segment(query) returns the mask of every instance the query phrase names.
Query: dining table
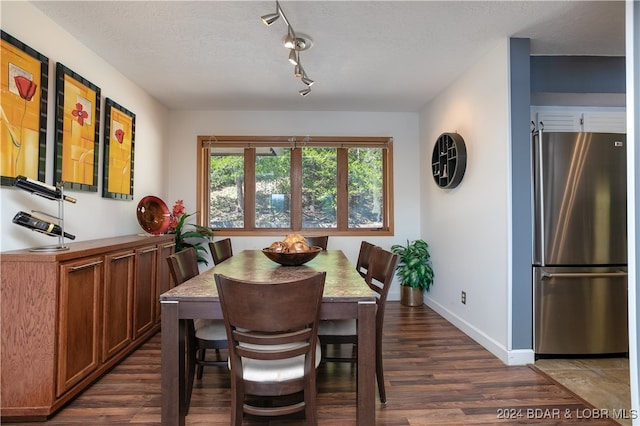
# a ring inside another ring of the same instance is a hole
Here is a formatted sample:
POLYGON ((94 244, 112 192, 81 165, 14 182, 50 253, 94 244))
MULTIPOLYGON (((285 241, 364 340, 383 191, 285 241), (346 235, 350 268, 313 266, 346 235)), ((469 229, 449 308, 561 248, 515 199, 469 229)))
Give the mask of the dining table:
POLYGON ((314 258, 301 266, 282 266, 266 257, 261 250, 243 250, 224 261, 160 295, 162 332, 161 339, 161 399, 161 424, 167 426, 183 426, 185 422, 186 402, 185 397, 186 327, 184 319, 223 319, 222 312, 215 282, 214 274, 222 274, 236 279, 258 282, 271 282, 293 280, 315 272, 326 272, 325 284, 320 315, 321 320, 357 319, 358 346, 356 392, 356 425, 361 426, 375 425, 375 330, 376 296, 353 265, 341 250, 323 250, 314 258))

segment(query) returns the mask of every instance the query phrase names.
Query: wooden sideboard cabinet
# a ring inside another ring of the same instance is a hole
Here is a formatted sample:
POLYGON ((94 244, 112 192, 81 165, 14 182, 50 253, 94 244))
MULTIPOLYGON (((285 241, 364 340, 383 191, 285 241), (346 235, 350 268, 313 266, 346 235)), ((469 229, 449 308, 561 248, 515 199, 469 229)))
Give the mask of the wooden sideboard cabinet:
POLYGON ((1 342, 0 357, 1 402, 0 406, 2 421, 44 421, 160 329, 159 295, 173 286, 165 260, 175 250, 174 235, 145 236, 131 235, 68 244, 69 250, 51 252, 19 250, 0 253, 1 280, 0 287, 1 342))

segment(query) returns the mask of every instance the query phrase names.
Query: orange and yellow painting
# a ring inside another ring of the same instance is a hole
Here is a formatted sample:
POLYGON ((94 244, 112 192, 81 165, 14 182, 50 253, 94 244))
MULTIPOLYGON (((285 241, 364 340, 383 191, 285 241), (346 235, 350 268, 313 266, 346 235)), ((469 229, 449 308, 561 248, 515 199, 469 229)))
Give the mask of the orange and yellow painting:
POLYGON ((109 127, 110 131, 108 147, 108 174, 107 191, 113 193, 126 194, 130 194, 132 151, 133 118, 129 115, 112 106, 110 109, 110 123, 109 127))
POLYGON ((39 178, 40 134, 41 83, 41 61, 26 53, 3 39, 1 43, 0 60, 1 68, 0 139, 0 176, 13 178, 20 174, 36 180, 39 178))
POLYGON ((94 181, 95 153, 95 140, 97 119, 94 115, 97 98, 96 92, 68 75, 64 75, 63 131, 61 181, 90 185, 97 185, 94 181))

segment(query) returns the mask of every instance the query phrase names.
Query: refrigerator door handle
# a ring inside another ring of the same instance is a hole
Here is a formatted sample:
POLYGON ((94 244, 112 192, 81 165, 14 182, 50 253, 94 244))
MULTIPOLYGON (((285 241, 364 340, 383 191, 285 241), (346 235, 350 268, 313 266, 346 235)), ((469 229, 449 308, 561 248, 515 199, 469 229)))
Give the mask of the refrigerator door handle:
POLYGON ((560 278, 582 278, 586 277, 597 278, 601 277, 605 278, 607 277, 624 276, 628 276, 628 272, 620 271, 618 272, 586 273, 587 272, 579 273, 580 272, 572 273, 557 273, 541 272, 541 279, 560 278))
POLYGON ((533 249, 534 262, 540 263, 543 267, 547 259, 545 254, 546 246, 544 229, 545 217, 545 204, 543 194, 544 179, 543 166, 542 140, 544 124, 540 122, 541 128, 531 134, 531 144, 533 151, 532 156, 534 157, 533 168, 532 191, 534 216, 532 225, 533 227, 533 237, 534 251, 533 249))

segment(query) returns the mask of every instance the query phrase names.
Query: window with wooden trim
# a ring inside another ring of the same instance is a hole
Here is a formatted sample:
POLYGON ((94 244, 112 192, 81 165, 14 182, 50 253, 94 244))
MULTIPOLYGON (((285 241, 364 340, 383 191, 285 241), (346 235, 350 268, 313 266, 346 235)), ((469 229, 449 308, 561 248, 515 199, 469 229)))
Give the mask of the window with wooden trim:
POLYGON ((199 223, 214 229, 217 235, 282 235, 293 232, 311 235, 393 235, 392 139, 388 137, 289 137, 198 136, 198 199, 199 223))

